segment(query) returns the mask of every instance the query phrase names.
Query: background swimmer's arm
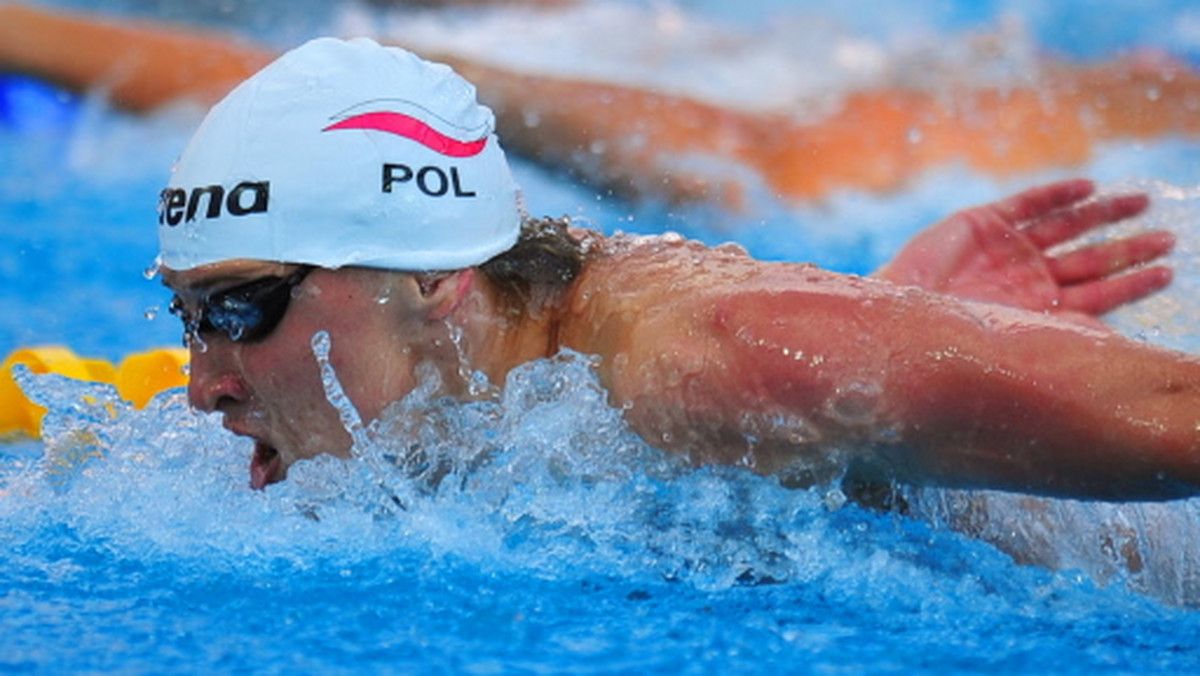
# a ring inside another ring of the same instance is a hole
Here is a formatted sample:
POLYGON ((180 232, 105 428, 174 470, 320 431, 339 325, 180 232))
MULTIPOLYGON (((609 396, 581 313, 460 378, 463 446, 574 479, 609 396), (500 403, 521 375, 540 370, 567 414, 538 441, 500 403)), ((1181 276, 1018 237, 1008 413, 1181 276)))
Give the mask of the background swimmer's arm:
POLYGON ((1163 265, 1143 266, 1171 251, 1175 242, 1172 234, 1158 230, 1059 253, 1057 248, 1101 227, 1137 216, 1149 205, 1145 195, 1127 195, 1090 200, 1096 188, 1089 180, 1070 180, 1034 188, 1000 201, 959 212, 918 234, 875 276, 902 285, 911 285, 965 299, 990 302, 1046 313, 1100 327, 1097 317, 1119 306, 1146 297, 1171 283, 1171 271, 1163 265))
POLYGON ((147 110, 185 98, 212 105, 236 85, 271 60, 270 52, 223 36, 134 21, 110 22, 87 15, 53 12, 16 3, 0 5, 0 69, 33 75, 76 91, 103 87, 114 103, 135 110, 147 110))
MULTIPOLYGON (((562 77, 519 73, 458 56, 425 53, 450 63, 479 87, 480 98, 497 110, 500 137, 514 150, 625 194, 678 201, 705 201, 733 208, 741 207, 752 189, 790 201, 821 199, 834 190, 849 188, 880 191, 895 189, 924 169, 958 161, 987 174, 1004 175, 1085 161, 1095 140, 1200 132, 1194 102, 1200 94, 1200 78, 1185 67, 1162 60, 1130 59, 1095 68, 1047 64, 1039 78, 1000 89, 919 90, 896 87, 845 94, 838 110, 819 118, 741 110, 643 88, 562 77)), ((106 86, 117 103, 135 109, 151 108, 182 97, 212 102, 272 58, 269 52, 220 35, 141 22, 107 23, 94 17, 42 11, 16 4, 0 5, 0 68, 14 67, 72 87, 106 86)))
MULTIPOLYGON (((746 116, 695 101, 617 85, 515 73, 449 55, 443 59, 479 87, 481 99, 495 108, 504 145, 537 161, 569 169, 595 183, 605 185, 626 196, 664 197, 674 201, 706 201, 733 203, 740 200, 742 184, 727 174, 708 174, 687 167, 689 154, 735 160, 744 142, 746 116)), ((115 104, 134 110, 147 110, 184 98, 211 105, 275 56, 268 50, 223 35, 144 21, 108 19, 93 15, 44 10, 17 3, 0 3, 0 69, 27 73, 78 91, 102 86, 115 104)))
POLYGON ((425 57, 448 64, 478 87, 479 98, 496 113, 500 136, 505 147, 533 160, 570 170, 591 183, 610 189, 627 198, 665 199, 674 202, 711 202, 731 208, 745 206, 745 169, 738 164, 754 150, 761 125, 753 115, 689 98, 620 84, 508 70, 454 54, 423 52, 425 57))
POLYGON ((708 202, 735 209, 743 206, 752 191, 791 202, 821 200, 838 190, 894 191, 927 169, 958 163, 990 176, 1012 176, 1049 167, 1075 166, 1088 160, 1095 142, 1117 138, 1147 138, 1170 133, 1200 134, 1200 120, 1194 105, 1200 97, 1200 76, 1177 64, 1123 60, 1099 67, 1046 62, 1041 70, 1001 88, 947 85, 945 89, 893 86, 845 93, 819 108, 835 107, 826 113, 803 115, 800 100, 792 111, 767 111, 716 105, 678 94, 569 77, 516 72, 450 54, 438 54, 479 86, 480 97, 499 113, 501 137, 523 154, 571 169, 599 184, 621 188, 628 194, 708 202))
POLYGON ((1115 335, 1078 329, 1031 314, 997 307, 967 306, 948 298, 808 269, 789 279, 770 277, 767 284, 720 289, 708 284, 683 289, 645 309, 626 337, 608 345, 607 386, 635 429, 656 446, 691 453, 697 461, 750 464, 763 473, 803 474, 810 467, 818 479, 822 463, 848 454, 850 467, 864 467, 905 482, 1024 491, 1049 495, 1110 499, 1158 499, 1195 493, 1200 486, 1200 363, 1186 356, 1144 346, 1115 335))

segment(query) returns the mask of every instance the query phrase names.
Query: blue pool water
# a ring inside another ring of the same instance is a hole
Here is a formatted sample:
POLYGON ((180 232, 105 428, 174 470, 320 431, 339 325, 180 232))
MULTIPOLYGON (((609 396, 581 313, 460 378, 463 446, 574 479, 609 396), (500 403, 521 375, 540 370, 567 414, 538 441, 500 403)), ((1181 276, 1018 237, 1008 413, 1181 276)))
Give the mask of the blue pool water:
MULTIPOLYGON (((836 489, 791 490, 736 470, 680 468, 628 432, 591 377, 585 356, 566 355, 515 372, 498 401, 457 406, 413 396, 398 406, 423 412, 421 428, 395 429, 406 416, 389 417, 367 430, 355 462, 325 460, 298 465, 289 481, 259 493, 247 489, 248 445, 187 408, 179 392, 165 394, 144 411, 130 410, 106 390, 52 377, 29 379, 29 392, 50 407, 43 441, 0 444, 0 672, 182 673, 901 672, 1190 672, 1200 668, 1200 503, 1193 500, 1157 505, 1086 504, 989 493, 910 492, 916 517, 876 514, 845 503, 836 489), (435 489, 386 468, 396 439, 418 439, 428 456, 447 458, 454 472, 435 489), (969 516, 974 537, 954 530, 969 516)), ((167 295, 142 273, 154 259, 153 212, 157 188, 199 115, 183 108, 137 119, 28 81, 8 79, 0 89, 0 354, 25 345, 63 342, 83 354, 114 360, 136 350, 177 344, 179 327, 162 309, 167 295)), ((997 181, 954 169, 936 170, 893 195, 840 194, 820 206, 788 207, 763 202, 748 214, 625 204, 518 160, 514 167, 534 212, 575 214, 607 230, 654 232, 669 228, 713 243, 734 238, 762 258, 814 261, 849 273, 871 271, 920 226, 962 206, 985 201, 1061 172, 997 181)), ((918 37, 936 35, 950 51, 962 33, 1018 21, 1031 44, 1078 57, 1109 56, 1133 45, 1155 45, 1191 60, 1200 50, 1200 12, 1185 2, 1114 3, 1102 23, 1085 2, 908 3, 905 12, 878 13, 775 0, 736 4, 705 0, 690 4, 697 16, 749 31, 803 21, 841 27, 840 39, 888 55, 908 55, 918 37)), ((1169 294, 1113 318, 1120 331, 1149 341, 1199 353, 1200 143, 1182 138, 1105 146, 1083 171, 1110 186, 1146 188, 1159 205, 1142 221, 1180 234, 1179 281, 1169 294)), ((205 13, 208 23, 248 25, 274 41, 363 21, 360 12, 289 4, 282 27, 263 23, 260 9, 205 13)), ((169 12, 155 3, 113 2, 114 10, 169 12)))

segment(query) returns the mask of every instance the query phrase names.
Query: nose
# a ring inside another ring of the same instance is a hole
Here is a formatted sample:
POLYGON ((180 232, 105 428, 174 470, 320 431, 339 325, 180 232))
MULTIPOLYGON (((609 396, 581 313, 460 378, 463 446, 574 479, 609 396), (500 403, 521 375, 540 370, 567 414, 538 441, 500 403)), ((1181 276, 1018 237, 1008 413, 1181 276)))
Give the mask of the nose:
POLYGON ((238 371, 233 353, 236 348, 228 341, 217 338, 204 342, 195 339, 190 346, 190 377, 188 385, 188 399, 192 407, 205 412, 224 410, 246 399, 248 394, 245 384, 238 371))

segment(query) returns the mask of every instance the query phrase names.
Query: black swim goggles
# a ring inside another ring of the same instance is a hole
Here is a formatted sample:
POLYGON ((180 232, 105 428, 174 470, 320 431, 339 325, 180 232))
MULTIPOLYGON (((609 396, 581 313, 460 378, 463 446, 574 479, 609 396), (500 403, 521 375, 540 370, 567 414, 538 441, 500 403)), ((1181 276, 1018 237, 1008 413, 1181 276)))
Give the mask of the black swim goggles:
POLYGON ((189 311, 180 297, 175 295, 168 310, 184 322, 184 345, 199 340, 202 334, 222 331, 231 341, 247 343, 262 340, 269 336, 285 316, 294 290, 315 267, 303 266, 286 276, 267 276, 204 295, 198 300, 195 311, 189 311))

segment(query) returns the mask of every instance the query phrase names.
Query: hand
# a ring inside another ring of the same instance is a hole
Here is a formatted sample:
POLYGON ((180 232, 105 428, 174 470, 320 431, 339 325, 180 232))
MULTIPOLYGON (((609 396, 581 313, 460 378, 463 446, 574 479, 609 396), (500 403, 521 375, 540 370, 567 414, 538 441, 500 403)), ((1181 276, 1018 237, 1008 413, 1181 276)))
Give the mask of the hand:
POLYGON ((1150 202, 1143 193, 1086 201, 1096 189, 1089 180, 1069 180, 1030 189, 1001 201, 961 211, 917 234, 877 276, 899 284, 912 285, 965 299, 997 303, 1018 308, 1051 313, 1094 326, 1099 324, 1097 317, 1117 307, 1143 298, 1168 285, 1173 275, 1166 266, 1137 267, 1167 254, 1175 246, 1172 234, 1160 230, 1087 246, 1055 256, 1047 253, 1056 246, 1075 239, 1095 229, 1141 214, 1150 202))

